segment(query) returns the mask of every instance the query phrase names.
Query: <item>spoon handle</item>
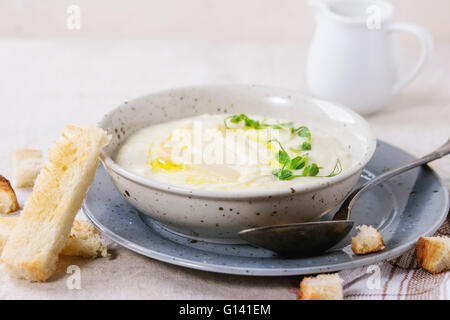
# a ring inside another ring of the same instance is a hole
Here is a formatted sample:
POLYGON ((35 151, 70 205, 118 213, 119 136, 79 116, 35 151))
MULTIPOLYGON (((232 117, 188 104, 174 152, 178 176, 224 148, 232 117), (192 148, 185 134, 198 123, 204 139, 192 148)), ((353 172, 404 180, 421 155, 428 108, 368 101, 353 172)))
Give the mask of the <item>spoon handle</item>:
POLYGON ((381 183, 389 179, 394 176, 432 161, 441 158, 450 153, 450 138, 446 143, 433 152, 422 157, 412 162, 386 172, 380 175, 365 183, 362 187, 355 191, 350 195, 351 200, 348 206, 347 216, 351 211, 351 209, 355 203, 361 196, 364 192, 381 183), (352 198, 353 193, 354 195, 352 198))

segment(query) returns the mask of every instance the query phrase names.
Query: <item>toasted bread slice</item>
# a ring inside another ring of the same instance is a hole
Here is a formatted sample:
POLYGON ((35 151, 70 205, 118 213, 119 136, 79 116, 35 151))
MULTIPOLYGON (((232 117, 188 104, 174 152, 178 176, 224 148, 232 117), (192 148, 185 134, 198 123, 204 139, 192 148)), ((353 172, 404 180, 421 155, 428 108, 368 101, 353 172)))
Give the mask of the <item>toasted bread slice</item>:
POLYGON ((11 233, 17 222, 18 218, 18 217, 13 216, 11 217, 0 217, 0 255, 2 251, 11 233))
POLYGON ((4 263, 5 270, 13 277, 24 278, 33 281, 44 281, 50 277, 55 270, 58 257, 64 246, 69 235, 76 214, 80 208, 89 187, 93 181, 98 164, 101 148, 109 141, 106 133, 101 129, 91 126, 84 129, 68 126, 49 151, 48 161, 39 174, 32 193, 26 203, 23 211, 3 250, 0 260, 4 263))
POLYGON ((32 187, 40 171, 44 164, 44 161, 42 153, 40 150, 30 149, 21 149, 15 151, 13 155, 13 160, 14 176, 13 181, 16 188, 32 187))
POLYGON ((382 236, 376 229, 371 226, 361 225, 356 228, 360 231, 356 236, 351 238, 352 248, 353 252, 358 255, 361 255, 379 251, 385 248, 382 236))
POLYGON ((306 277, 301 281, 300 286, 300 290, 298 296, 298 300, 343 300, 343 279, 337 274, 321 274, 314 277, 306 277))
POLYGON ((2 213, 7 214, 18 210, 19 209, 19 205, 17 201, 16 195, 8 180, 0 174, 0 213, 2 213))
POLYGON ((430 273, 435 274, 450 270, 450 237, 420 237, 416 245, 417 265, 430 273))
MULTIPOLYGON (((93 258, 101 256, 105 257, 108 255, 106 246, 102 245, 101 236, 97 229, 88 221, 84 220, 75 220, 65 246, 60 254, 63 255, 89 258, 93 258)), ((13 217, 0 217, 0 255, 4 245, 16 224, 19 218, 15 216, 13 217)))

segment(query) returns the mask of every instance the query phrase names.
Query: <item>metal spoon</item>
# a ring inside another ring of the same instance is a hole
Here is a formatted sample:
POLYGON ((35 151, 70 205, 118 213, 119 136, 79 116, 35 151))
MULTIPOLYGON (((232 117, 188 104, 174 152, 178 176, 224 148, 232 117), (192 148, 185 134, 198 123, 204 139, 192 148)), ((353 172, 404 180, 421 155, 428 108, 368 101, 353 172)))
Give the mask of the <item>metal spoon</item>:
POLYGON ((345 200, 331 221, 326 221, 286 224, 266 226, 247 229, 243 230, 238 233, 241 238, 253 245, 274 251, 283 256, 292 257, 308 256, 318 254, 330 248, 346 237, 353 227, 354 222, 349 220, 352 208, 361 195, 375 186, 391 178, 404 172, 445 156, 450 153, 450 138, 447 142, 435 151, 425 156, 410 163, 384 173, 367 182, 360 188, 350 193, 345 200))

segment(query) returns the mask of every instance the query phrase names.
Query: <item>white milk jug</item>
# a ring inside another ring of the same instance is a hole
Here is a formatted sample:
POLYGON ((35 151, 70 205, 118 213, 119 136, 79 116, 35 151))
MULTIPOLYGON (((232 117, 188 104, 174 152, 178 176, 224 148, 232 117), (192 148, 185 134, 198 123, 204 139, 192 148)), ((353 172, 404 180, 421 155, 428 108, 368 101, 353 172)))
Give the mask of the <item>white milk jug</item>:
POLYGON ((307 65, 307 82, 313 95, 345 105, 362 114, 368 114, 379 110, 394 95, 411 80, 415 77, 428 58, 433 46, 432 38, 428 31, 419 26, 407 23, 393 22, 394 9, 390 4, 384 1, 356 0, 309 0, 309 4, 314 8, 317 26, 310 48, 307 65), (419 60, 408 74, 404 78, 398 79, 398 62, 396 44, 393 34, 396 31, 408 32, 418 37, 421 45, 421 52, 419 60))

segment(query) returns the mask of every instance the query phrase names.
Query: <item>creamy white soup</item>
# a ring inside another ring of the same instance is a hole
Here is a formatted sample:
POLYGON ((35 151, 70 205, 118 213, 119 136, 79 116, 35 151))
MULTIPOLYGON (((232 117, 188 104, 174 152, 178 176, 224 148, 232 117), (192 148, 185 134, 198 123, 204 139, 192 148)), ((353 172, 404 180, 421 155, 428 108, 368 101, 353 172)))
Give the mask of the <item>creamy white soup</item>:
POLYGON ((307 125, 286 120, 266 118, 256 115, 237 114, 232 116, 203 114, 203 115, 150 126, 137 131, 124 142, 118 150, 115 160, 121 167, 143 177, 173 185, 208 190, 240 191, 247 190, 278 189, 306 184, 319 179, 325 179, 341 174, 353 165, 350 146, 341 141, 340 137, 320 127, 320 123, 311 123, 307 125))

